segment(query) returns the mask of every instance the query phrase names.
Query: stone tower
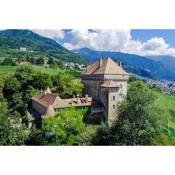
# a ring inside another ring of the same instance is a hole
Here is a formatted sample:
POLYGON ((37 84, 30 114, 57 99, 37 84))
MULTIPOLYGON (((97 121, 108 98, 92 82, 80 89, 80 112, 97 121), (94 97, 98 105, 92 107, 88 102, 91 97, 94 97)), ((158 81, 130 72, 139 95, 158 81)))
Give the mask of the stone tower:
POLYGON ((94 63, 88 66, 85 71, 81 76, 82 82, 84 85, 83 94, 85 95, 87 94, 93 98, 93 100, 98 100, 104 105, 105 109, 104 111, 105 121, 111 126, 114 121, 117 120, 117 112, 116 114, 117 109, 117 105, 120 101, 124 99, 124 98, 127 94, 127 82, 129 78, 129 75, 115 62, 110 58, 106 58, 104 59, 100 59, 94 63))

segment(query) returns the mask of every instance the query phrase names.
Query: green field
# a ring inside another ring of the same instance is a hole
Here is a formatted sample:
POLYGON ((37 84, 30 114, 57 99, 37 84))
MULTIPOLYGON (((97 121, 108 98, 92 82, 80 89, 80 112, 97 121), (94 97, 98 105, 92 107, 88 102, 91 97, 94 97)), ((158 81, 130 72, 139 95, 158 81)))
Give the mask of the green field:
POLYGON ((16 70, 16 66, 0 66, 0 74, 13 74, 16 70))
POLYGON ((152 91, 156 94, 157 98, 154 104, 156 108, 157 107, 161 113, 160 118, 161 123, 170 128, 171 128, 175 130, 175 97, 173 96, 172 96, 165 94, 161 94, 163 93, 156 91, 152 91))
MULTIPOLYGON (((50 68, 46 68, 42 66, 40 66, 32 65, 33 68, 43 73, 46 73, 50 75, 66 74, 70 74, 76 77, 80 76, 81 72, 79 71, 72 70, 68 69, 61 69, 58 67, 50 68)), ((18 66, 0 66, 0 74, 14 74, 18 66)))

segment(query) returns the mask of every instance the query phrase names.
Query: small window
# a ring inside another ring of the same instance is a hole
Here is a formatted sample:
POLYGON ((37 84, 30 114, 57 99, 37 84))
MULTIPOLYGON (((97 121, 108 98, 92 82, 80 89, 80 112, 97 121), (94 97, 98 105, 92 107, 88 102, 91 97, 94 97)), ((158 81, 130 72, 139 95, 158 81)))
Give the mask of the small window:
POLYGON ((115 96, 113 96, 113 100, 115 100, 115 96))
POLYGON ((113 105, 113 109, 115 109, 115 105, 113 105))

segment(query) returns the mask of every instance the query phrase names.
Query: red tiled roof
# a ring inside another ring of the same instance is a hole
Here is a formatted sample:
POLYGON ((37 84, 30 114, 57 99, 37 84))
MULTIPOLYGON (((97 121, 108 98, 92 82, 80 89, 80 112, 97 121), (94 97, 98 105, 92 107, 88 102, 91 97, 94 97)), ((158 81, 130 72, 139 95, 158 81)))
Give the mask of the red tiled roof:
POLYGON ((92 97, 89 97, 85 98, 87 97, 83 97, 81 98, 74 98, 66 99, 62 99, 54 104, 54 107, 57 108, 62 108, 74 106, 91 106, 92 101, 92 97))
POLYGON ((124 71, 122 67, 121 67, 115 62, 110 58, 105 58, 107 59, 101 59, 90 65, 89 65, 84 73, 85 75, 98 74, 112 74, 123 75, 127 75, 127 72, 124 71))
POLYGON ((36 101, 42 105, 46 107, 48 107, 54 103, 57 97, 57 95, 56 94, 52 94, 43 92, 40 92, 40 93, 32 97, 32 100, 36 101))

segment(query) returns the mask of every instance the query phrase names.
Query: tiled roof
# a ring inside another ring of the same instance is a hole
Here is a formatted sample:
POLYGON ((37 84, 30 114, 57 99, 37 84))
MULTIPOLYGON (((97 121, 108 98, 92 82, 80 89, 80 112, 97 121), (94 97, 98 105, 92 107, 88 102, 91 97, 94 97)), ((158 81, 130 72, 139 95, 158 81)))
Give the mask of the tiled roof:
POLYGON ((85 75, 98 74, 112 74, 123 75, 127 75, 127 72, 124 71, 122 67, 121 67, 115 62, 110 58, 106 58, 104 59, 100 59, 94 63, 88 66, 84 73, 85 75))
POLYGON ((36 95, 32 97, 32 101, 33 100, 37 102, 46 108, 50 107, 48 106, 53 106, 53 108, 62 108, 74 106, 91 106, 92 98, 93 97, 85 97, 79 98, 81 97, 66 99, 62 99, 58 96, 55 94, 49 93, 45 91, 46 92, 41 92, 36 95))
POLYGON ((48 93, 44 92, 40 92, 40 93, 32 97, 32 101, 33 100, 39 103, 45 107, 49 107, 49 105, 52 105, 55 101, 58 96, 55 94, 48 93))
POLYGON ((107 80, 102 84, 99 86, 104 87, 120 87, 120 85, 116 82, 112 80, 107 80))
POLYGON ((77 97, 78 98, 63 99, 62 99, 54 104, 54 108, 61 108, 77 106, 91 106, 92 100, 92 98, 90 97, 85 97, 81 98, 77 97))

